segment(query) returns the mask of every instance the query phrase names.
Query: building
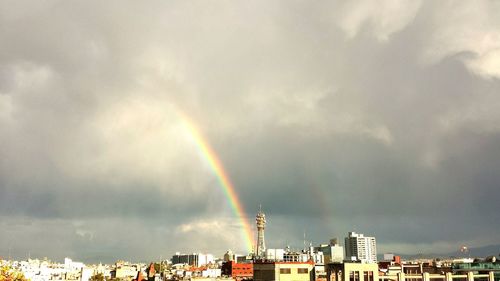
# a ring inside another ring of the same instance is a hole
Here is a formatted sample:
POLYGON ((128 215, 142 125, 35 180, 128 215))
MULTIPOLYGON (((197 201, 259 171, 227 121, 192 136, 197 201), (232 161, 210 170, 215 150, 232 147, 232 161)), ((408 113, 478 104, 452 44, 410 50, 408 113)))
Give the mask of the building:
POLYGON ((367 237, 362 234, 354 232, 349 232, 348 237, 345 238, 345 245, 346 259, 353 261, 359 261, 363 263, 376 263, 377 259, 376 242, 375 237, 367 237))
POLYGON ((306 262, 310 261, 310 255, 306 253, 291 251, 286 251, 284 255, 283 256, 283 261, 286 262, 306 262))
POLYGON ((229 250, 224 254, 223 258, 224 262, 232 261, 235 260, 235 256, 231 250, 229 250))
POLYGON ((310 281, 315 280, 314 273, 314 264, 311 262, 260 262, 256 261, 253 266, 253 281, 310 281))
POLYGON ((234 261, 229 261, 223 263, 221 268, 223 277, 224 276, 231 277, 237 281, 241 280, 252 279, 253 277, 253 263, 237 263, 234 261))
POLYGON ((271 261, 282 261, 284 260, 285 250, 283 249, 266 249, 266 252, 265 259, 271 261))
POLYGON ((330 263, 326 265, 327 277, 327 281, 379 281, 378 270, 378 265, 375 263, 330 263))
POLYGON ((343 262, 344 258, 344 248, 338 243, 338 239, 336 238, 332 238, 334 239, 330 239, 330 243, 326 245, 327 244, 323 244, 318 247, 315 248, 315 251, 319 252, 323 252, 324 256, 325 263, 336 262, 343 262))
POLYGON ((454 263, 451 267, 454 274, 468 274, 470 272, 481 274, 492 274, 495 280, 500 280, 500 262, 497 261, 495 256, 493 259, 480 261, 475 261, 471 263, 454 263))
POLYGON ((71 259, 67 257, 64 260, 64 268, 67 270, 80 270, 85 267, 85 266, 86 265, 81 262, 75 262, 71 259))
POLYGON ((194 254, 180 254, 178 251, 176 254, 172 256, 172 263, 175 264, 185 264, 196 267, 200 267, 201 266, 210 264, 215 262, 214 256, 210 254, 192 253, 194 254))
POLYGON ((246 256, 239 255, 235 255, 235 259, 237 263, 247 263, 252 262, 254 257, 253 257, 252 253, 251 255, 244 255, 246 256))
POLYGON ((111 272, 111 277, 115 279, 121 279, 128 278, 130 279, 135 278, 140 270, 139 266, 126 263, 118 262, 117 261, 115 269, 111 272))

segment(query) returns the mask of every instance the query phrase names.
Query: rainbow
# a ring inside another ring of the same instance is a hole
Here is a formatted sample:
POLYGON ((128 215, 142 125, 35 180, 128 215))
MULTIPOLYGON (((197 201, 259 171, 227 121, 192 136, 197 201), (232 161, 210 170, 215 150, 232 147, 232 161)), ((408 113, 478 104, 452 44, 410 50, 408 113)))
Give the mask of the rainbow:
POLYGON ((248 251, 251 252, 253 247, 252 230, 251 226, 247 221, 244 215, 244 208, 236 193, 236 191, 222 163, 206 138, 204 138, 200 131, 191 120, 190 118, 178 111, 178 113, 185 127, 194 141, 200 153, 207 162, 217 177, 225 195, 227 198, 233 211, 243 227, 243 234, 246 246, 248 251))

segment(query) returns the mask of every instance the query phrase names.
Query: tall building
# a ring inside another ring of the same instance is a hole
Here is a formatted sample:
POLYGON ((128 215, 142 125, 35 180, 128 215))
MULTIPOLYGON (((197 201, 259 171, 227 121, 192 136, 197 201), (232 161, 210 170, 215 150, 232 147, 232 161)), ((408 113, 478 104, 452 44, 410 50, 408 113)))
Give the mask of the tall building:
POLYGON ((345 239, 345 244, 346 258, 352 260, 360 261, 363 263, 377 263, 376 241, 375 237, 367 237, 362 234, 354 232, 349 232, 347 237, 345 239))
POLYGON ((259 207, 259 211, 256 217, 257 232, 257 236, 256 257, 259 258, 264 258, 266 253, 266 248, 265 244, 264 231, 266 222, 265 215, 259 207))

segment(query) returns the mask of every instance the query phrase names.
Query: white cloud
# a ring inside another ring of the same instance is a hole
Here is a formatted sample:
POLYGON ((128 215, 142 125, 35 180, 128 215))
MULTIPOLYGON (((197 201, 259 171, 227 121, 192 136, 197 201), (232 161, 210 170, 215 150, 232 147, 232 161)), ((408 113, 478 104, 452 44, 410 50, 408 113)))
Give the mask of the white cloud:
POLYGON ((444 58, 460 54, 465 54, 462 59, 470 70, 484 77, 500 77, 499 68, 500 30, 500 21, 498 16, 500 12, 500 3, 493 1, 485 1, 463 2, 457 2, 453 1, 443 2, 435 2, 436 5, 431 18, 432 30, 430 30, 430 38, 423 56, 424 61, 434 63, 444 58))
POLYGON ((372 119, 363 112, 362 106, 344 98, 333 95, 328 90, 322 89, 310 89, 307 91, 288 91, 284 89, 269 90, 267 86, 267 91, 264 89, 254 89, 246 98, 245 102, 249 109, 248 111, 256 115, 251 118, 260 119, 262 123, 270 127, 274 127, 295 128, 297 134, 307 137, 318 136, 324 137, 334 135, 347 135, 363 137, 378 141, 386 145, 390 145, 394 139, 389 128, 385 125, 372 119), (329 104, 328 111, 325 112, 325 103, 329 99, 333 99, 333 103, 329 104))
MULTIPOLYGON (((484 77, 489 78, 495 77, 500 79, 500 48, 495 48, 477 56, 477 57, 470 59, 466 59, 466 63, 469 68, 474 72, 484 77)), ((498 39, 500 42, 500 35, 498 39)))
POLYGON ((409 0, 401 1, 395 0, 373 1, 366 0, 364 1, 347 1, 340 9, 337 16, 340 18, 339 23, 340 27, 344 30, 349 38, 353 38, 364 28, 369 29, 379 41, 387 41, 391 35, 404 29, 415 17, 421 5, 422 0, 414 1, 409 0))
POLYGON ((190 241, 198 245, 199 249, 206 251, 215 245, 219 245, 219 250, 225 250, 224 247, 238 251, 242 253, 246 253, 245 245, 240 241, 244 241, 241 223, 234 219, 220 216, 218 217, 212 217, 190 221, 191 222, 186 222, 179 225, 175 228, 176 237, 180 240, 190 241))
POLYGON ((174 193, 179 190, 196 192, 205 189, 206 185, 213 182, 215 176, 201 155, 188 130, 184 126, 173 105, 165 101, 150 98, 145 95, 137 96, 132 95, 98 112, 93 116, 89 116, 79 129, 70 139, 71 145, 66 146, 59 151, 57 161, 59 168, 67 176, 73 177, 78 180, 92 180, 105 185, 120 186, 132 182, 155 186, 168 193, 174 193))
POLYGON ((11 120, 14 109, 12 103, 12 97, 9 95, 4 94, 0 93, 0 122, 5 123, 9 122, 11 120))

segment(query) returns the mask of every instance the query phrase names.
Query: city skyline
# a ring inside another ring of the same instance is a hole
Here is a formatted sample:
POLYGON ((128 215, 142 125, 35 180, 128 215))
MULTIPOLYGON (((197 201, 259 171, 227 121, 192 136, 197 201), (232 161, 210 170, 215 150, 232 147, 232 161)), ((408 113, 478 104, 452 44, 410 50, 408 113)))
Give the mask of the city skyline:
POLYGON ((60 259, 69 256, 84 260, 147 260, 179 250, 219 253, 228 249, 244 253, 256 239, 255 216, 261 204, 266 217, 265 246, 301 245, 305 235, 315 244, 354 231, 376 237, 378 252, 417 253, 452 252, 464 245, 472 248, 499 244, 500 152, 500 3, 493 1, 458 2, 412 1, 319 1, 312 3, 297 1, 237 1, 225 2, 155 1, 148 3, 50 0, 41 2, 16 1, 0 3, 0 109, 0 255, 49 257, 60 259))

